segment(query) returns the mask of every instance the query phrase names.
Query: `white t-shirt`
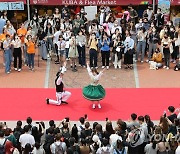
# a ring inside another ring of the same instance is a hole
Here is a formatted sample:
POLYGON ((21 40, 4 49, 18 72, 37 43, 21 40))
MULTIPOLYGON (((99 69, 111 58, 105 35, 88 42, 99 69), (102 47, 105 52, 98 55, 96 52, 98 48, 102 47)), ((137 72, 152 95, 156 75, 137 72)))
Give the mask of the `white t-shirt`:
POLYGON ((19 139, 19 143, 20 142, 22 147, 25 148, 25 146, 27 143, 31 144, 31 146, 35 144, 35 141, 33 136, 29 134, 25 133, 26 134, 22 134, 19 139))
POLYGON ((180 145, 179 145, 175 152, 175 154, 180 154, 180 145))
POLYGON ((152 144, 152 143, 148 144, 147 144, 144 149, 145 154, 157 154, 158 147, 157 144, 155 149, 153 149, 152 144))
POLYGON ((54 43, 54 44, 58 42, 59 39, 59 35, 61 35, 61 31, 56 31, 58 32, 55 32, 53 41, 54 43))
POLYGON ((63 40, 61 41, 59 41, 56 43, 58 47, 58 50, 65 50, 66 44, 67 43, 63 40))

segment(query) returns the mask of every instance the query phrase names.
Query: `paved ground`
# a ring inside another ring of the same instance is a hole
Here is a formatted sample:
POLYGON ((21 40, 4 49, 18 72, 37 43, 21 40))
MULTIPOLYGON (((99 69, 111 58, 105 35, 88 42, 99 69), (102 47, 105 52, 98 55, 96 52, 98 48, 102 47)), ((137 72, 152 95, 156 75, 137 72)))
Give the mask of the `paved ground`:
MULTIPOLYGON (((121 69, 115 70, 111 64, 110 70, 105 71, 100 82, 104 87, 109 88, 133 88, 137 87, 144 88, 180 88, 179 72, 173 71, 174 64, 171 64, 171 70, 161 69, 156 71, 149 69, 149 65, 146 63, 142 64, 138 62, 135 66, 134 70, 129 70, 121 69), (136 69, 137 64, 137 71, 136 69)), ((39 68, 37 62, 37 54, 35 60, 35 71, 33 72, 28 70, 28 68, 24 66, 22 72, 17 72, 12 69, 11 74, 4 74, 4 68, 2 62, 2 53, 0 53, 0 88, 40 88, 44 87, 46 88, 50 88, 54 87, 54 80, 56 72, 59 70, 60 65, 54 65, 54 58, 50 61, 46 62, 41 60, 39 62, 39 68)), ((68 62, 68 69, 65 75, 64 79, 67 87, 74 88, 78 87, 82 87, 89 84, 90 80, 86 69, 81 67, 77 67, 79 72, 72 72, 70 68, 70 62, 68 62)), ((99 59, 98 65, 101 66, 100 59, 99 59)), ((99 71, 102 69, 99 67, 99 71)))

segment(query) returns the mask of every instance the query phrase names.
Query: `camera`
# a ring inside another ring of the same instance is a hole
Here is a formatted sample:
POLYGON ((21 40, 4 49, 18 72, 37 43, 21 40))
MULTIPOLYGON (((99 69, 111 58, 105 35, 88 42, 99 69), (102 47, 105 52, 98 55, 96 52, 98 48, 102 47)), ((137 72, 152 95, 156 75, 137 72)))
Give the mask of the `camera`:
POLYGON ((87 114, 86 115, 85 113, 84 118, 87 119, 87 114))
POLYGON ((69 117, 65 117, 67 123, 68 121, 69 123, 69 117))

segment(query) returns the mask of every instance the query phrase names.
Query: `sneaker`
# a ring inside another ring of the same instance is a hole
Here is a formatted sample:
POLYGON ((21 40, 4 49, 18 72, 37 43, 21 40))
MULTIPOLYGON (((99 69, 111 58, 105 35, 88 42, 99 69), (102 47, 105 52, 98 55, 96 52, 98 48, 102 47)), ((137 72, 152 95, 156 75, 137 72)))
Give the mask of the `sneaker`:
POLYGON ((34 71, 34 68, 30 69, 33 71, 34 71))
POLYGON ((109 68, 109 66, 106 66, 107 71, 109 68))
POLYGON ((169 70, 169 67, 166 67, 167 70, 169 70))
POLYGON ((163 68, 166 68, 166 66, 163 66, 163 68))
POLYGON ((7 72, 7 74, 10 74, 10 72, 7 72))
POLYGON ((62 104, 67 104, 69 103, 65 101, 61 101, 62 104))
POLYGON ((135 64, 137 61, 138 60, 134 60, 135 64))
POLYGON ((47 97, 46 102, 48 105, 49 103, 49 99, 47 97))
POLYGON ((144 61, 141 61, 141 63, 144 63, 144 61))
POLYGON ((106 66, 102 66, 102 69, 106 68, 104 67, 106 66))
POLYGON ((19 69, 15 68, 13 69, 16 71, 19 69))
POLYGON ((18 72, 21 72, 21 69, 18 69, 18 72))
POLYGON ((96 107, 95 103, 94 105, 93 103, 92 108, 95 109, 96 107))
POLYGON ((119 70, 120 69, 123 67, 119 66, 119 70))
POLYGON ((98 67, 94 67, 97 69, 98 69, 98 67))
POLYGON ((147 63, 149 63, 149 60, 146 60, 147 63))
POLYGON ((98 108, 101 109, 102 108, 100 104, 98 104, 98 108))

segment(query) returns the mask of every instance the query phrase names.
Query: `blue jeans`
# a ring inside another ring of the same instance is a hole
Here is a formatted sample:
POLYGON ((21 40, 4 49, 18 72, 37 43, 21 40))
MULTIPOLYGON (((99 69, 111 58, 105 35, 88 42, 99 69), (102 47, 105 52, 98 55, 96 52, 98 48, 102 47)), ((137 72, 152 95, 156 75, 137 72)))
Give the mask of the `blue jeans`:
POLYGON ((144 57, 145 53, 146 42, 144 41, 139 41, 137 44, 137 51, 136 55, 136 59, 137 61, 140 53, 141 51, 141 61, 144 61, 144 57))
POLYGON ((4 50, 5 64, 5 71, 6 73, 10 71, 10 69, 12 57, 11 49, 6 49, 8 50, 4 50))
POLYGON ((29 67, 30 68, 34 68, 34 58, 35 54, 28 54, 28 59, 29 65, 28 63, 29 67))

